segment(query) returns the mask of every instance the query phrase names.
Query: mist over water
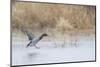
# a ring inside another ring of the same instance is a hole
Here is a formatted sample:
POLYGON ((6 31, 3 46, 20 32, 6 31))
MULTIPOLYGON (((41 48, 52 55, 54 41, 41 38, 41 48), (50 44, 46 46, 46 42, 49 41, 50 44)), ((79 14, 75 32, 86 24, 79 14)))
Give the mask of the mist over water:
POLYGON ((29 42, 27 38, 27 36, 26 38, 23 34, 23 37, 18 37, 18 36, 19 34, 16 35, 17 37, 15 37, 15 34, 12 39, 12 64, 15 65, 20 65, 35 64, 53 63, 66 62, 82 61, 88 61, 95 60, 95 37, 93 36, 83 37, 85 36, 79 36, 76 43, 74 40, 73 38, 73 40, 67 39, 65 40, 65 44, 64 41, 59 39, 53 40, 51 40, 47 38, 49 40, 45 40, 45 37, 44 40, 42 40, 36 45, 40 47, 40 49, 36 49, 33 45, 33 47, 26 48, 26 46, 29 42), (63 43, 64 45, 62 48, 63 43))

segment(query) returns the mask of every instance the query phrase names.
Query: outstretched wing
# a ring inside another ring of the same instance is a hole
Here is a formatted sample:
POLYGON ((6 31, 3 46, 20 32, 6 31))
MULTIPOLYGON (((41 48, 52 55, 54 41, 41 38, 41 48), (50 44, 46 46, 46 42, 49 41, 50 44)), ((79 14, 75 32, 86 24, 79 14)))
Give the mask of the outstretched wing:
POLYGON ((29 40, 30 40, 34 39, 34 35, 30 32, 26 32, 27 35, 29 40))
POLYGON ((21 31, 25 33, 28 37, 29 40, 31 40, 35 37, 34 36, 31 32, 27 30, 28 29, 22 26, 21 29, 21 31))

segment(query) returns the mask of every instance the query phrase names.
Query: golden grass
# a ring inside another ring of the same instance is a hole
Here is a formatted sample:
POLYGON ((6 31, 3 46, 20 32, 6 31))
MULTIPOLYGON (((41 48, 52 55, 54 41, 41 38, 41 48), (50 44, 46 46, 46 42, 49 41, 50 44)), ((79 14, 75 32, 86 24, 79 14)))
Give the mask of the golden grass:
POLYGON ((96 10, 94 9, 97 7, 93 6, 86 6, 72 5, 68 5, 54 4, 38 3, 21 2, 20 2, 15 2, 15 3, 12 7, 12 27, 13 31, 15 29, 21 29, 19 28, 24 27, 31 30, 36 32, 37 31, 46 31, 44 30, 49 31, 55 31, 64 33, 64 32, 72 30, 87 30, 91 29, 95 31, 95 25, 96 21, 95 23, 96 18, 95 14, 96 10))

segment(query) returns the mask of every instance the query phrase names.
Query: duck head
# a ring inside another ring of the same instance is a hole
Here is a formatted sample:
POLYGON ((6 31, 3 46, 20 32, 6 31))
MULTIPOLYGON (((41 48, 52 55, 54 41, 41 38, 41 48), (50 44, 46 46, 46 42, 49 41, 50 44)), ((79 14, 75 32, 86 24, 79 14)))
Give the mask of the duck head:
POLYGON ((44 33, 40 36, 39 40, 41 40, 44 36, 48 36, 48 34, 44 33))
POLYGON ((43 33, 42 36, 48 36, 48 34, 47 33, 43 33))

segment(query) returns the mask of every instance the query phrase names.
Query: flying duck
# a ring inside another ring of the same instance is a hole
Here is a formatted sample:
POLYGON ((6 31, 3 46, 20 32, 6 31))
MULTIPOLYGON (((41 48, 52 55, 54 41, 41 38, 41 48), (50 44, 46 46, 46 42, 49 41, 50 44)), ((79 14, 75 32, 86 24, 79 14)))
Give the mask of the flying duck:
POLYGON ((33 46, 37 48, 40 48, 35 45, 44 37, 49 35, 45 33, 44 33, 40 36, 36 38, 34 36, 31 32, 26 32, 27 35, 30 42, 28 43, 26 47, 27 47, 31 46, 29 47, 33 46))

